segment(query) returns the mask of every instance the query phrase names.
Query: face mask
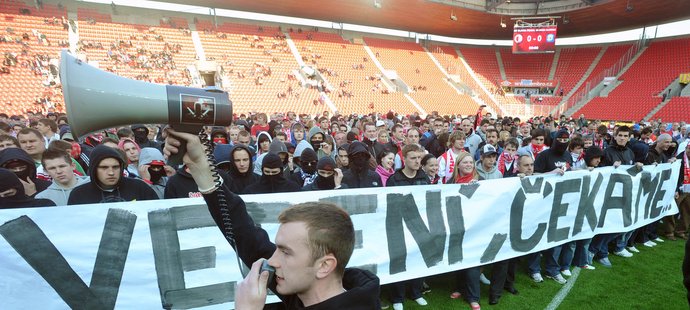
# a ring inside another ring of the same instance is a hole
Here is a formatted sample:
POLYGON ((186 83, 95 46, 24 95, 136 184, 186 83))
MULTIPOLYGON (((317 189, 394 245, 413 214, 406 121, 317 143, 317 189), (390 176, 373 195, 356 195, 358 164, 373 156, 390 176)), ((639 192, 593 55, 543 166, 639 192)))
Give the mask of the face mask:
POLYGON ((307 174, 314 174, 316 171, 317 164, 316 162, 312 162, 306 163, 308 162, 302 162, 301 167, 302 171, 303 171, 307 174))
POLYGON ((135 143, 136 141, 139 145, 140 144, 148 142, 148 136, 146 132, 144 131, 134 131, 135 143))
POLYGON ((25 182, 30 178, 30 171, 28 168, 22 171, 14 171, 15 175, 21 180, 25 182))
POLYGON ((165 177, 165 171, 164 169, 156 170, 151 169, 151 167, 149 167, 148 172, 149 170, 150 177, 150 181, 155 184, 156 182, 157 184, 164 175, 165 177))
POLYGON ((282 172, 274 175, 269 175, 263 174, 262 177, 265 180, 270 183, 274 183, 278 182, 281 178, 282 176, 282 172))
POLYGON ((219 144, 226 144, 228 143, 226 138, 214 138, 213 141, 214 143, 219 144))
POLYGON ((320 175, 316 178, 316 181, 318 188, 323 189, 332 189, 335 187, 334 176, 334 175, 329 176, 331 177, 324 177, 320 175))
POLYGON ((362 156, 358 156, 353 159, 352 160, 351 168, 361 172, 367 169, 369 161, 368 158, 362 156))

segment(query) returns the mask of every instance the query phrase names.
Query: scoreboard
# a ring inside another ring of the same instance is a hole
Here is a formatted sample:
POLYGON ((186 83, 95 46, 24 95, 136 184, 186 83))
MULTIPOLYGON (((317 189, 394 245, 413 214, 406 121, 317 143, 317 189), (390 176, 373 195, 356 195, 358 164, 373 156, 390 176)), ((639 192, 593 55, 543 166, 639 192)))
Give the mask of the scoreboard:
POLYGON ((557 32, 557 26, 516 26, 514 27, 513 40, 513 53, 551 53, 555 52, 555 43, 557 32))

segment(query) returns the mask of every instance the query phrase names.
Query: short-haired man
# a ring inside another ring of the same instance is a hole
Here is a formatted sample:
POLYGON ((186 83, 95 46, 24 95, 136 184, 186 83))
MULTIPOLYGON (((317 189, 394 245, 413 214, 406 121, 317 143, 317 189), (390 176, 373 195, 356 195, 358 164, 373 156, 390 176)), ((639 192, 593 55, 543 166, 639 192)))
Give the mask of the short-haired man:
POLYGON ((42 153, 46 150, 46 146, 44 138, 42 134, 38 130, 31 128, 24 128, 17 133, 17 139, 19 143, 21 148, 28 153, 33 160, 36 167, 36 174, 39 179, 50 181, 50 177, 45 173, 41 164, 42 153))
POLYGON ((96 203, 148 200, 154 200, 158 199, 156 192, 147 185, 144 181, 137 179, 123 177, 123 173, 126 166, 126 163, 120 151, 104 145, 98 145, 91 151, 91 164, 89 168, 90 181, 73 189, 68 200, 68 205, 96 203))
POLYGON ((52 149, 47 149, 42 156, 42 164, 45 170, 53 180, 50 186, 45 190, 37 194, 35 198, 44 198, 53 201, 57 206, 66 205, 72 189, 80 185, 87 183, 89 179, 87 176, 76 176, 74 172, 76 166, 71 157, 68 153, 52 149))
POLYGON ((345 268, 354 249, 354 229, 351 219, 345 211, 330 203, 308 203, 296 205, 281 212, 278 220, 281 224, 275 237, 276 243, 271 242, 263 229, 255 225, 240 197, 230 192, 225 186, 216 184, 203 147, 194 135, 170 131, 165 149, 167 155, 177 153, 181 138, 187 145, 187 152, 183 158, 203 195, 209 210, 222 232, 225 228, 218 197, 221 191, 227 198, 230 221, 236 241, 238 256, 248 265, 252 265, 249 276, 237 286, 235 305, 237 309, 259 309, 263 307, 268 287, 278 294, 287 309, 313 308, 318 309, 377 309, 379 305, 379 282, 376 276, 367 271, 345 268), (265 258, 275 269, 275 282, 268 285, 268 272, 259 273, 260 266, 265 258))
POLYGON ((60 137, 58 133, 58 127, 57 123, 53 120, 46 118, 42 119, 39 119, 37 123, 36 128, 42 135, 45 141, 45 147, 47 148, 50 143, 55 140, 60 140, 60 137))

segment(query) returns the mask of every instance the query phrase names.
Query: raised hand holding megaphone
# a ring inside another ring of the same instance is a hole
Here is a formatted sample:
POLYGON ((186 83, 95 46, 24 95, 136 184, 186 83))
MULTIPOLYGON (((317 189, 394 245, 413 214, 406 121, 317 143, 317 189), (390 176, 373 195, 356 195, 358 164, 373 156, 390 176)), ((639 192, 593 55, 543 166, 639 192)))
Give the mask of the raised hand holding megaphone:
MULTIPOLYGON (((94 131, 119 126, 140 123, 161 123, 168 124, 176 130, 196 134, 206 125, 227 126, 232 122, 232 105, 226 91, 156 84, 129 79, 104 71, 87 64, 71 55, 66 49, 61 52, 60 75, 70 128, 74 136, 82 136, 94 131)), ((169 159, 171 164, 179 164, 184 153, 183 146, 177 154, 169 159)))

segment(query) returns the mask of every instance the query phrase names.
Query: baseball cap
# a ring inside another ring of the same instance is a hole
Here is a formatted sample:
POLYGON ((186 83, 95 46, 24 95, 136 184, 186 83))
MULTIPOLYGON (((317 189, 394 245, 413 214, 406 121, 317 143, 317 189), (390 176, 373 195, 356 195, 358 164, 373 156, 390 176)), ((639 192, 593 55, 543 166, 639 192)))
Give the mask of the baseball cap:
POLYGON ((381 120, 377 120, 375 126, 378 127, 385 126, 385 122, 381 120))
POLYGON ((497 151, 495 147, 489 144, 487 144, 482 147, 480 154, 483 155, 497 154, 497 151))

